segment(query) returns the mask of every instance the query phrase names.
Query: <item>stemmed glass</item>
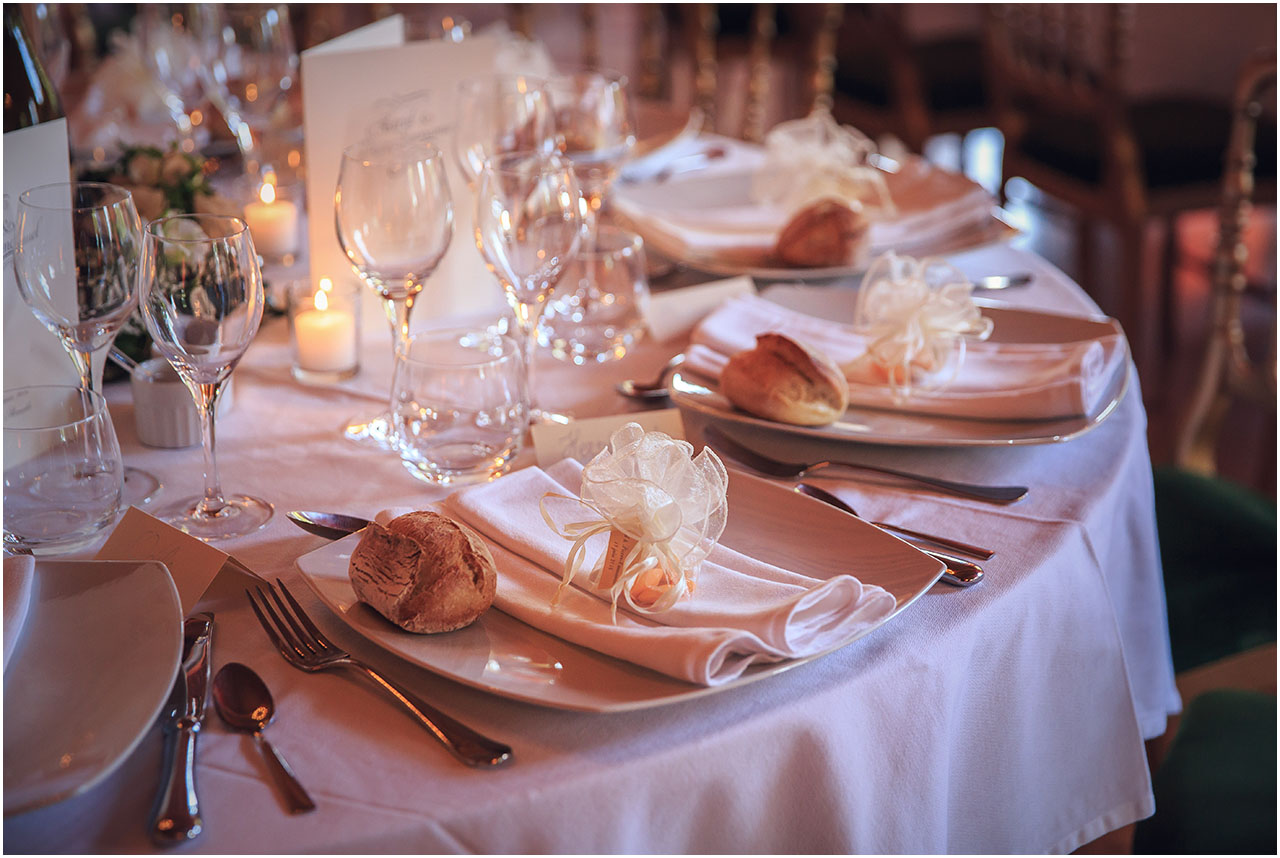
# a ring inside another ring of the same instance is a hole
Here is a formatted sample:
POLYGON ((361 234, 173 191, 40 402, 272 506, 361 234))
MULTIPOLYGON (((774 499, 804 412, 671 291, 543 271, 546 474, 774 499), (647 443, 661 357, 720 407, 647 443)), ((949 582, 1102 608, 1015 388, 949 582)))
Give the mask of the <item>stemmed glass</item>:
POLYGON ((595 226, 611 185, 636 143, 635 122, 628 92, 628 81, 624 75, 602 70, 580 70, 554 79, 549 83, 561 153, 571 161, 588 208, 587 221, 589 240, 594 238, 595 226))
POLYGON ((499 153, 531 150, 552 151, 557 144, 554 115, 548 90, 543 80, 523 75, 498 75, 467 80, 459 85, 457 115, 454 131, 454 153, 463 174, 473 189, 486 160, 499 153))
MULTIPOLYGON (((420 292, 448 249, 453 233, 453 208, 446 173, 445 156, 431 141, 380 139, 350 147, 343 152, 335 196, 335 224, 339 243, 358 276, 383 299, 392 334, 393 359, 407 340, 411 313, 420 292)), ((397 447, 391 413, 394 407, 390 399, 388 410, 371 419, 352 422, 344 432, 348 439, 391 451, 397 447)))
POLYGON ((475 240, 489 271, 498 279, 522 336, 532 420, 567 422, 565 417, 534 408, 533 379, 538 323, 547 301, 565 269, 578 252, 583 230, 582 199, 572 166, 560 156, 531 150, 497 155, 487 161, 482 171, 476 200, 475 240))
POLYGON ((151 74, 178 131, 182 151, 193 153, 208 141, 209 133, 198 110, 205 100, 201 71, 203 62, 195 34, 199 27, 199 21, 192 21, 189 17, 210 14, 199 6, 183 4, 146 4, 139 9, 137 24, 142 61, 151 74))
POLYGON ((223 114, 235 135, 249 174, 266 175, 273 170, 264 158, 263 143, 277 110, 282 106, 297 76, 298 62, 287 5, 281 4, 192 4, 197 9, 198 35, 204 62, 201 67, 204 77, 206 93, 223 114))
POLYGON ((206 541, 244 535, 265 525, 274 512, 271 504, 253 496, 223 494, 218 475, 215 448, 215 410, 227 380, 258 330, 264 306, 263 281, 248 228, 240 218, 212 215, 181 215, 152 221, 145 229, 139 273, 140 300, 146 325, 156 345, 191 392, 201 419, 205 477, 204 495, 181 502, 163 516, 171 525, 206 541))
MULTIPOLYGON (((130 191, 115 185, 91 182, 44 184, 19 195, 16 230, 15 267, 19 292, 36 317, 61 340, 77 370, 81 390, 101 394, 105 352, 139 302, 135 279, 141 225, 130 191)), ((156 476, 136 468, 125 468, 125 503, 147 503, 161 487, 156 476)))

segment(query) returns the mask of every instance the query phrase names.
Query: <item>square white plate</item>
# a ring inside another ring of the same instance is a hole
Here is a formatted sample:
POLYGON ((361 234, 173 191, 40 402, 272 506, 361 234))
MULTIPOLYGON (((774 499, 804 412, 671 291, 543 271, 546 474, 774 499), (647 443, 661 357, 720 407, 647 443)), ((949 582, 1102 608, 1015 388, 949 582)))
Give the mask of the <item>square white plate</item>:
POLYGON ((399 629, 356 598, 348 576, 349 558, 360 538, 356 533, 298 558, 296 565, 312 589, 345 623, 368 640, 410 662, 474 688, 534 704, 579 711, 620 712, 675 703, 767 678, 841 648, 896 616, 937 581, 943 570, 941 563, 866 522, 776 484, 746 474, 729 471, 729 521, 720 542, 736 550, 817 579, 847 573, 893 593, 898 605, 887 618, 827 651, 807 658, 753 666, 732 682, 712 687, 697 686, 575 645, 531 627, 493 607, 467 628, 439 635, 416 635, 399 629))

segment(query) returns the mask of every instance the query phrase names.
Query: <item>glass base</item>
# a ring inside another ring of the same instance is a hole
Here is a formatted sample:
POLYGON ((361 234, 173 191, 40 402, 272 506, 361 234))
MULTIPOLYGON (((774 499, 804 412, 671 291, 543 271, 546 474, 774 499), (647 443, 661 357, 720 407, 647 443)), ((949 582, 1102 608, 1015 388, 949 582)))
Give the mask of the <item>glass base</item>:
POLYGON ((126 465, 124 469, 124 479, 121 502, 123 507, 136 506, 143 506, 152 502, 160 492, 162 485, 158 477, 147 471, 126 465))
POLYGON ((369 448, 385 451, 396 452, 399 447, 389 413, 385 412, 366 420, 354 420, 345 427, 343 435, 346 439, 369 448))
POLYGON ((179 503, 159 516, 166 522, 188 534, 205 541, 211 541, 230 538, 251 533, 266 525, 273 515, 273 505, 260 499, 243 495, 231 495, 223 497, 223 506, 213 513, 203 511, 204 496, 188 499, 179 503))

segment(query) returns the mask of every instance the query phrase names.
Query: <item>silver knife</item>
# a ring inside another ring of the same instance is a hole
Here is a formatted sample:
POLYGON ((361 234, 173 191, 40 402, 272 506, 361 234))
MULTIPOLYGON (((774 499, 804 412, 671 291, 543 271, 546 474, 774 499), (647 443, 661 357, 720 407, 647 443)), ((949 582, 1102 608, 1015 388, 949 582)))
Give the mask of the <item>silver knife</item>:
POLYGON ((195 785, 195 759, 197 738, 203 721, 205 700, 211 667, 210 654, 213 624, 213 613, 200 613, 184 621, 184 654, 170 699, 173 708, 165 710, 167 721, 164 727, 168 749, 166 756, 168 763, 162 784, 156 817, 151 829, 152 839, 163 846, 189 841, 198 836, 203 828, 195 785))

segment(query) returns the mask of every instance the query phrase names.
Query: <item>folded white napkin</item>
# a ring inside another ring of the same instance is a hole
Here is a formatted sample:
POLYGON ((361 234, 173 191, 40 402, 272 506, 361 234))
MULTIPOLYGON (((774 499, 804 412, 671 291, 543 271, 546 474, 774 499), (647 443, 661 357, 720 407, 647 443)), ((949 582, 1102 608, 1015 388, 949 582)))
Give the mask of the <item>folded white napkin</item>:
POLYGON ((21 634, 27 617, 35 578, 34 570, 35 558, 29 555, 4 556, 3 571, 3 666, 6 670, 21 634))
MULTIPOLYGON (((639 616, 620 607, 614 623, 608 598, 585 590, 585 571, 552 607, 571 542, 554 534, 543 520, 538 504, 547 491, 577 496, 583 466, 571 459, 545 469, 524 469, 490 483, 461 490, 441 503, 441 512, 469 525, 483 536, 493 553, 499 576, 495 605, 506 614, 565 640, 693 683, 712 686, 733 680, 752 664, 773 662, 820 653, 887 617, 895 609, 895 598, 881 587, 863 584, 849 574, 821 580, 784 570, 717 544, 698 573, 695 595, 663 614, 639 616)), ((401 511, 387 510, 377 516, 383 522, 401 511)), ((590 555, 583 569, 590 569, 595 557, 590 555)))
MULTIPOLYGON (((715 138, 728 154, 698 171, 676 175, 663 183, 640 183, 617 188, 613 202, 618 212, 658 249, 680 258, 753 266, 770 265, 777 236, 793 214, 784 207, 756 202, 751 193, 753 176, 765 161, 760 148, 715 138)), ((980 228, 989 222, 995 201, 988 192, 962 175, 945 171, 914 155, 884 177, 897 212, 893 217, 873 220, 869 233, 871 257, 890 249, 927 256, 928 249, 962 233, 980 228)))
POLYGON ((847 326, 790 310, 758 296, 742 296, 730 299, 705 318, 693 332, 686 367, 716 379, 730 355, 754 347, 757 333, 779 332, 823 351, 844 369, 850 383, 850 404, 947 416, 986 419, 1048 419, 1094 414, 1117 372, 1125 370, 1127 352, 1122 334, 1114 320, 1101 321, 1007 308, 983 308, 983 314, 995 322, 990 340, 968 344, 963 366, 951 381, 939 389, 916 390, 905 404, 895 403, 892 389, 860 358, 866 351, 867 339, 847 326))

